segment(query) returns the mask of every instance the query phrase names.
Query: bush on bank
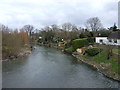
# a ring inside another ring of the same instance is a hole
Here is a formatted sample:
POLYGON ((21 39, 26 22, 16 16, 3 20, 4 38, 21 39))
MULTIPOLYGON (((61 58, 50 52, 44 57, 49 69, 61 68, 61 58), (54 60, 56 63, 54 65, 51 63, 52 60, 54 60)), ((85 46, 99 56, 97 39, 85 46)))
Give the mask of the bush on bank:
POLYGON ((17 57, 17 56, 23 47, 26 47, 24 46, 29 44, 29 37, 27 33, 28 32, 22 31, 18 32, 16 31, 5 30, 1 31, 2 33, 2 58, 3 60, 14 56, 17 57))
POLYGON ((89 43, 94 43, 95 41, 95 37, 90 37, 88 38, 87 39, 89 43))
POLYGON ((65 44, 65 48, 70 48, 72 45, 72 39, 71 41, 65 44))
POLYGON ((72 41, 72 46, 75 51, 77 48, 81 48, 88 45, 89 44, 87 40, 88 39, 76 39, 72 41))
POLYGON ((103 50, 99 48, 91 48, 89 49, 88 49, 84 52, 86 53, 90 56, 94 56, 98 54, 103 50))

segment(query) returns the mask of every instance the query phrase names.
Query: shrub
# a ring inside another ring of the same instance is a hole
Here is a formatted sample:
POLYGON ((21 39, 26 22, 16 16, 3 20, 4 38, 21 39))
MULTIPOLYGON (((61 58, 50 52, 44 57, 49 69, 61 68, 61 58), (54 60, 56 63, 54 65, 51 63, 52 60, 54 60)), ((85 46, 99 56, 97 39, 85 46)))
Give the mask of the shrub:
POLYGON ((68 48, 65 50, 73 51, 75 50, 71 47, 69 48, 68 48))
POLYGON ((98 48, 90 48, 92 49, 88 49, 84 52, 86 53, 90 56, 94 56, 101 52, 102 50, 98 48))
POLYGON ((2 30, 2 47, 3 45, 2 50, 2 58, 5 59, 11 56, 17 56, 18 54, 24 46, 29 44, 29 38, 28 34, 24 31, 21 30, 20 32, 16 31, 13 31, 8 28, 7 30, 5 29, 2 30))
POLYGON ((87 38, 87 41, 90 43, 94 43, 95 42, 95 38, 94 37, 91 37, 87 38))
POLYGON ((100 37, 108 37, 111 33, 111 31, 106 31, 102 30, 98 32, 100 35, 100 37))
POLYGON ((74 41, 73 39, 72 46, 75 51, 77 48, 81 48, 89 44, 87 40, 88 39, 75 39, 74 41))
POLYGON ((74 51, 75 50, 71 47, 64 50, 64 51, 70 54, 72 54, 74 51))
POLYGON ((72 41, 69 42, 65 44, 65 48, 68 48, 72 46, 72 41))
POLYGON ((85 38, 84 32, 83 34, 82 32, 79 36, 79 38, 85 38))

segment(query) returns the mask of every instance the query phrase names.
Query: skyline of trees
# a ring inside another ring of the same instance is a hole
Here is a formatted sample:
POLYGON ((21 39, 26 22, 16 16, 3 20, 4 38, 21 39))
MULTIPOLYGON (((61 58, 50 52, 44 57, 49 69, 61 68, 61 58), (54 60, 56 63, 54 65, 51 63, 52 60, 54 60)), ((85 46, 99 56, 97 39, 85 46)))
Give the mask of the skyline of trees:
POLYGON ((117 28, 114 23, 113 27, 111 27, 112 29, 104 29, 102 26, 101 21, 96 17, 92 17, 94 18, 90 18, 86 21, 87 23, 90 27, 88 28, 83 28, 76 26, 76 25, 69 22, 64 23, 60 25, 54 24, 50 26, 45 26, 45 27, 41 29, 37 29, 32 25, 25 25, 20 29, 12 29, 4 25, 0 24, 0 30, 2 33, 2 46, 3 58, 8 57, 14 55, 16 55, 25 45, 29 45, 30 46, 34 44, 34 42, 35 42, 40 39, 41 36, 41 41, 46 44, 51 43, 56 43, 63 40, 72 40, 80 38, 88 38, 92 37, 97 36, 100 34, 102 35, 100 36, 108 36, 112 31, 116 31, 117 29, 117 28), (109 32, 107 31, 109 30, 109 32))
MULTIPOLYGON (((42 28, 35 28, 34 26, 29 24, 23 25, 23 27, 21 27, 21 29, 24 29, 27 33, 28 31, 29 36, 30 35, 36 31, 36 29, 40 31, 41 29, 42 31, 44 27, 49 27, 53 29, 53 30, 57 30, 62 29, 69 31, 73 28, 75 29, 82 30, 97 31, 103 29, 104 29, 108 30, 109 28, 109 30, 114 29, 114 31, 117 31, 115 29, 117 29, 116 23, 114 21, 113 26, 109 27, 105 27, 107 28, 103 27, 103 25, 101 21, 98 17, 90 17, 92 18, 88 18, 85 23, 84 26, 85 27, 82 27, 78 25, 76 25, 70 22, 66 22, 60 25, 54 24, 46 26, 45 26, 42 28)), ((0 23, 0 30, 2 26, 3 29, 4 27, 8 28, 9 27, 0 23)), ((10 29, 12 30, 16 30, 16 28, 14 29, 10 29)), ((19 29, 20 31, 20 27, 19 29)))

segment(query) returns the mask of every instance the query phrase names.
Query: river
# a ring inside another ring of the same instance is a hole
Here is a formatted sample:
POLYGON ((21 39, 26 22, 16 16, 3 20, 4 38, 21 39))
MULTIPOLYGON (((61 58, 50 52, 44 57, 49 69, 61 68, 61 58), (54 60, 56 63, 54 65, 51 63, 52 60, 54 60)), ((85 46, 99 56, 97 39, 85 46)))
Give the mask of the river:
POLYGON ((18 60, 9 61, 3 62, 3 88, 118 88, 118 82, 110 79, 106 77, 100 73, 95 69, 83 63, 79 62, 72 56, 64 53, 58 50, 51 48, 44 47, 40 46, 36 46, 35 50, 29 55, 18 59, 18 60))

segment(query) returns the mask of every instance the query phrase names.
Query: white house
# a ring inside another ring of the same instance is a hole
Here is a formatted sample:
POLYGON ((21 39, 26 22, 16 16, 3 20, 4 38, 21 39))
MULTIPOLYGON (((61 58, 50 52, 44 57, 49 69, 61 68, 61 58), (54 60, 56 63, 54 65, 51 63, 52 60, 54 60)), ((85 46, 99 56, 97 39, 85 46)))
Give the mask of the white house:
POLYGON ((117 31, 111 34, 107 37, 96 37, 96 43, 110 45, 120 45, 120 31, 117 31))
POLYGON ((108 42, 108 41, 107 37, 96 37, 96 43, 103 44, 107 44, 108 42))

